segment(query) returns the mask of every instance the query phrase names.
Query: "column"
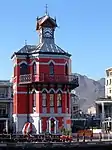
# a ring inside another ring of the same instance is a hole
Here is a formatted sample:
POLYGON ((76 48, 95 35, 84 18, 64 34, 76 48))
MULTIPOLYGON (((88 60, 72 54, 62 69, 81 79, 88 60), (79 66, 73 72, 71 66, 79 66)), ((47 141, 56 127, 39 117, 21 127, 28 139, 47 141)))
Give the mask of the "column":
POLYGON ((8 90, 8 98, 11 98, 11 87, 9 85, 8 90))
POLYGON ((57 121, 55 119, 54 124, 55 124, 54 131, 55 135, 57 132, 57 121))
POLYGON ((51 120, 49 120, 49 133, 51 133, 51 120))
POLYGON ((71 114, 72 105, 71 100, 70 91, 69 93, 69 113, 71 114))
POLYGON ((105 117, 104 113, 105 115, 104 105, 103 101, 102 103, 102 119, 103 121, 105 117))
POLYGON ((57 113, 57 93, 55 93, 54 102, 55 100, 54 107, 54 113, 57 113))
POLYGON ((47 119, 47 130, 45 131, 49 132, 49 121, 47 119))
POLYGON ((6 131, 8 134, 8 118, 6 121, 6 131))
POLYGON ((42 133, 42 120, 39 121, 39 128, 40 126, 39 130, 40 128, 39 132, 42 133))

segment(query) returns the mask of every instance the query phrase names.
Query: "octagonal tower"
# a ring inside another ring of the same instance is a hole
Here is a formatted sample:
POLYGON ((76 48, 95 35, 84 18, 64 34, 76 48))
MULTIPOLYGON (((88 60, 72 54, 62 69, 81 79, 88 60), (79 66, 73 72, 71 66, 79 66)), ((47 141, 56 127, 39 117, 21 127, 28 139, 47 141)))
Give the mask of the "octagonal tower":
POLYGON ((44 17, 37 18, 36 27, 36 31, 38 31, 39 37, 39 45, 26 45, 19 50, 19 51, 14 53, 12 57, 14 65, 13 88, 14 92, 13 101, 13 114, 16 134, 22 132, 23 127, 26 122, 31 122, 33 127, 32 129, 32 133, 37 134, 48 132, 58 134, 60 131, 60 127, 64 126, 66 128, 70 128, 71 124, 70 117, 71 119, 71 110, 70 91, 78 86, 78 78, 71 75, 71 58, 70 60, 71 55, 65 51, 55 44, 54 35, 55 29, 57 26, 56 19, 51 18, 47 13, 44 17))

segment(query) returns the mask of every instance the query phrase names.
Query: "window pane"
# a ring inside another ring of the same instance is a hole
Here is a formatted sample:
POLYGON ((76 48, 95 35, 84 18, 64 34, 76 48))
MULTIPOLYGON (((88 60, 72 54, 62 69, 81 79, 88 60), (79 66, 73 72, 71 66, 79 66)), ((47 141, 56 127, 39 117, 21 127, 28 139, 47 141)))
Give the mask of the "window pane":
POLYGON ((33 66, 33 74, 36 75, 37 74, 36 63, 34 63, 33 66))
POLYGON ((8 88, 2 88, 1 86, 0 91, 0 97, 3 98, 8 96, 8 88))
POLYGON ((28 69, 27 64, 24 63, 20 65, 20 75, 24 75, 28 73, 28 69))
POLYGON ((36 107, 36 93, 33 93, 33 107, 36 107))
POLYGON ((50 94, 50 106, 54 106, 54 94, 50 94))
POLYGON ((47 95, 48 94, 44 93, 42 95, 42 106, 46 106, 47 102, 47 95))
POLYGON ((58 94, 57 95, 57 106, 62 106, 62 94, 60 93, 58 94))
POLYGON ((50 75, 54 75, 54 64, 52 62, 49 66, 49 73, 50 75))
POLYGON ((6 114, 7 110, 7 105, 5 105, 1 104, 0 107, 0 114, 3 114, 1 115, 6 114))
POLYGON ((68 75, 68 65, 66 63, 65 68, 65 75, 68 75))

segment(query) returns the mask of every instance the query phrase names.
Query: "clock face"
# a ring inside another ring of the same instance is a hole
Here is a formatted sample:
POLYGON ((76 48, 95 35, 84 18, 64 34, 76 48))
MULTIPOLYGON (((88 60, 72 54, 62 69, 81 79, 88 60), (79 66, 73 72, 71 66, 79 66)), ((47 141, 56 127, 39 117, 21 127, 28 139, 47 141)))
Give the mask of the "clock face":
POLYGON ((43 32, 44 37, 48 37, 49 38, 53 36, 53 30, 50 28, 45 28, 44 27, 43 32))

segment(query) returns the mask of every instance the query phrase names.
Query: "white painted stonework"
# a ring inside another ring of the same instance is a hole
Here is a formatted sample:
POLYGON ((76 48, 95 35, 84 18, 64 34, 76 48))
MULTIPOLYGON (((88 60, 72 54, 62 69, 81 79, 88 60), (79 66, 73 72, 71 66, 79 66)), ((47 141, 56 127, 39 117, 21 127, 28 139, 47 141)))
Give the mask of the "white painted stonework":
POLYGON ((66 121, 71 119, 71 117, 64 117, 64 128, 68 129, 69 131, 71 128, 71 124, 66 124, 66 121))
MULTIPOLYGON (((59 117, 63 116, 62 117, 64 116, 63 122, 65 123, 63 124, 65 128, 69 130, 70 128, 71 130, 71 125, 67 124, 69 125, 66 124, 66 120, 70 119, 71 114, 70 116, 70 114, 65 115, 67 114, 52 114, 52 115, 51 117, 51 114, 40 114, 40 115, 36 113, 33 114, 29 114, 29 120, 31 124, 32 122, 32 134, 38 134, 42 133, 42 122, 41 117, 49 117, 49 118, 46 123, 47 123, 47 128, 46 132, 51 132, 51 129, 50 124, 51 126, 50 122, 52 117, 54 120, 55 120, 55 124, 54 131, 55 134, 60 132, 59 128, 58 127, 58 123, 59 121, 54 117, 59 117)), ((27 121, 27 114, 18 114, 20 115, 13 114, 14 128, 14 133, 21 134, 22 134, 22 130, 24 126, 27 121)))
MULTIPOLYGON (((22 130, 24 126, 27 121, 27 114, 23 114, 17 115, 14 114, 13 116, 14 120, 14 127, 15 127, 14 131, 19 134, 20 133, 21 135, 22 131, 22 130)), ((29 120, 32 124, 32 128, 33 134, 39 134, 39 127, 40 129, 39 124, 39 119, 40 121, 38 114, 30 114, 29 116, 29 120)))

